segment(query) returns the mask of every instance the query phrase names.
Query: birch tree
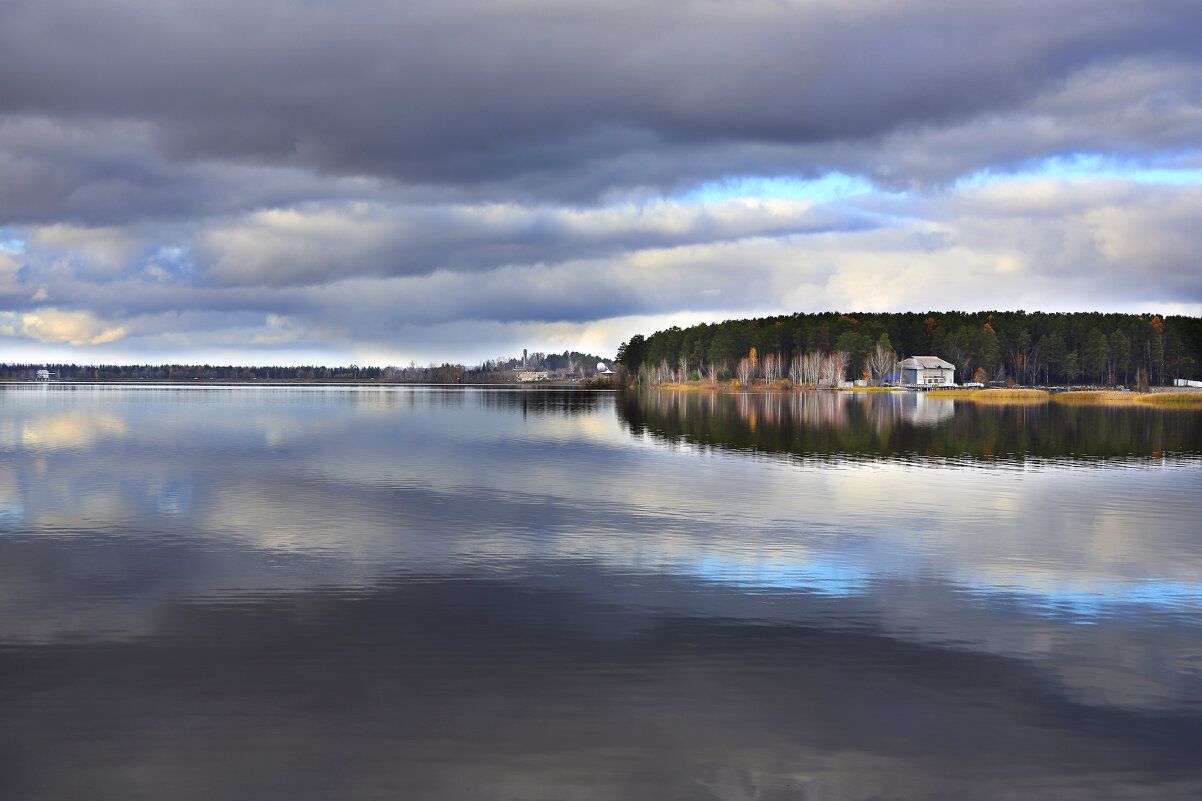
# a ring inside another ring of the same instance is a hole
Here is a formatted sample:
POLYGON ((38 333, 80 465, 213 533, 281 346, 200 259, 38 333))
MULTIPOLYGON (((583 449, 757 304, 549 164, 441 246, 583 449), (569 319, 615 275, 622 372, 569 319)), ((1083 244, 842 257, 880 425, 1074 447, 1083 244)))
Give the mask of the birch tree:
POLYGON ((823 359, 821 366, 822 383, 832 387, 837 387, 842 383, 845 377, 849 357, 846 351, 836 351, 823 359))
POLYGON ((768 354, 763 358, 761 368, 762 374, 766 382, 770 384, 776 381, 780 376, 779 358, 774 354, 768 354))
POLYGON ((749 357, 744 357, 739 362, 736 369, 736 375, 741 385, 748 387, 755 376, 755 368, 753 363, 749 357))
POLYGON ((802 367, 802 372, 803 382, 807 385, 816 387, 819 383, 821 379, 823 358, 819 352, 815 351, 806 354, 803 358, 802 367))

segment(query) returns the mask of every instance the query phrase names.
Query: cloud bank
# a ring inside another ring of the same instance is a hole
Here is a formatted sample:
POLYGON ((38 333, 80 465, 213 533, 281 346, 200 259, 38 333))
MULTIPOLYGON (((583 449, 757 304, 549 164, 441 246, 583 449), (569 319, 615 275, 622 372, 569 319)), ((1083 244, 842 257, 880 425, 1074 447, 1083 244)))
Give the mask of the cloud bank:
POLYGON ((1001 307, 1202 313, 1199 171, 1202 161, 1202 8, 1191 2, 1026 2, 989 6, 948 2, 541 3, 297 3, 69 2, 7 2, 0 32, 0 331, 8 359, 304 361, 475 360, 521 347, 611 350, 629 334, 667 324, 766 312, 1001 307), (866 190, 827 198, 804 187, 833 174, 854 177, 866 190), (1103 166, 1094 174, 1058 175, 1054 165, 1084 156, 1103 166), (736 191, 748 176, 763 180, 755 197, 736 191))

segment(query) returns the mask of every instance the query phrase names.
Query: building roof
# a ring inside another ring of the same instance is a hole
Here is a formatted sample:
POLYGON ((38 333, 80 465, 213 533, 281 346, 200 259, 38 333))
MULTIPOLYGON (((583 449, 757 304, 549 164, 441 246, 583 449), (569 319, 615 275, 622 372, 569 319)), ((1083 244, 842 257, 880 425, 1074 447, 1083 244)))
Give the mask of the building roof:
POLYGON ((954 365, 946 361, 934 356, 914 356, 903 360, 900 364, 901 369, 954 369, 954 365))

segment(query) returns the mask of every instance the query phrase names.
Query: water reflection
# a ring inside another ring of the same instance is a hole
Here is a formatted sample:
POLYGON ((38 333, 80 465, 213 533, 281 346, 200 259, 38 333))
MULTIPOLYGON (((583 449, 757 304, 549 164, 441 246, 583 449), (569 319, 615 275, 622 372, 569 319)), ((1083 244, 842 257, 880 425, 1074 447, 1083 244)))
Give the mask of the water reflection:
POLYGON ((622 395, 619 412, 630 431, 671 442, 685 442, 710 447, 796 455, 812 459, 862 457, 897 459, 950 458, 1018 460, 1140 459, 1202 455, 1202 414, 1134 406, 991 405, 959 404, 914 393, 852 393, 814 392, 779 394, 746 394, 655 391, 622 395))
POLYGON ((583 415, 595 413, 601 404, 610 402, 606 393, 577 391, 563 391, 532 389, 518 389, 514 390, 482 390, 476 398, 482 407, 505 411, 520 411, 523 416, 532 415, 583 415))
MULTIPOLYGON (((871 626, 853 630, 803 623, 746 625, 720 616, 683 618, 593 601, 579 592, 465 576, 386 581, 367 594, 318 589, 231 605, 162 604, 153 636, 118 645, 28 649, 5 656, 4 716, 11 769, 3 775, 6 796, 96 797, 96 787, 136 797, 443 798, 997 798, 1054 791, 1055 797, 1156 798, 1165 790, 1198 790, 1198 715, 1180 711, 1150 715, 1069 698, 1038 663, 934 645, 917 645, 871 626)), ((646 591, 678 592, 670 584, 646 591)))
POLYGON ((1195 427, 1182 416, 1121 420, 1099 447, 1080 417, 1019 415, 897 398, 660 396, 637 403, 608 394, 401 388, 146 390, 0 391, 0 797, 7 798, 836 798, 1190 797, 1202 790, 1195 745, 1202 733, 1202 496, 1195 427), (1175 459, 1101 457, 1138 425, 1175 459), (991 462, 974 437, 986 431, 1005 446, 991 462), (790 459, 746 458, 775 443, 790 459))

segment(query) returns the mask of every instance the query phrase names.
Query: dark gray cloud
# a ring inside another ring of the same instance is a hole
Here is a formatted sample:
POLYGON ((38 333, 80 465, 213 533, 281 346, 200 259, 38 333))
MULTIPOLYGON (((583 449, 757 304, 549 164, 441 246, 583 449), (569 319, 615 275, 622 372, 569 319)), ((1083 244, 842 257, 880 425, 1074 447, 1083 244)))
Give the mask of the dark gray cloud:
MULTIPOLYGON (((150 220, 169 222, 245 213, 257 209, 316 202, 373 201, 400 202, 415 194, 386 179, 316 175, 307 170, 217 161, 184 161, 168 159, 161 151, 151 125, 142 122, 14 117, 0 121, 0 221, 12 225, 58 222, 90 226, 128 225, 150 220)), ((420 192, 422 200, 437 199, 439 192, 420 192)))
MULTIPOLYGON (((386 176, 408 184, 452 187, 493 196, 588 198, 616 188, 677 186, 733 172, 815 174, 838 167, 898 183, 937 180, 997 163, 1080 149, 1143 153, 1198 144, 1202 130, 1179 113, 1197 106, 1202 8, 1189 0, 976 4, 939 1, 837 5, 805 3, 525 3, 500 6, 468 0, 427 5, 368 2, 298 4, 117 2, 7 3, 0 44, 0 113, 82 123, 128 121, 145 124, 160 158, 293 167, 325 174, 386 176), (1061 130, 1035 139, 1022 133, 1043 113, 1054 113, 1061 130), (1001 119, 1017 140, 971 129, 1001 119), (1113 119, 1104 131, 1089 126, 1099 110, 1113 119), (956 141, 920 156, 940 134, 956 141), (889 164, 874 163, 872 149, 895 153, 889 164), (1139 107, 1143 121, 1120 119, 1139 107)), ((141 152, 110 165, 126 180, 155 182, 141 152)))

